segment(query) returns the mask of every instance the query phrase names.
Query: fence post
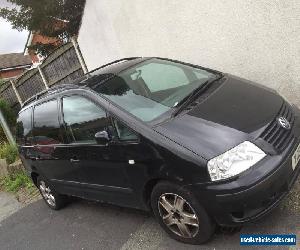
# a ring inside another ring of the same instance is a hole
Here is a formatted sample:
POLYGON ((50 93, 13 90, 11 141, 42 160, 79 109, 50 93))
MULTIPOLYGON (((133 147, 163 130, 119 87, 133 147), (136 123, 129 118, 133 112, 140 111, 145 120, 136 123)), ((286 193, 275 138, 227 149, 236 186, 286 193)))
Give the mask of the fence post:
POLYGON ((23 103, 21 98, 17 90, 13 81, 14 80, 10 80, 10 82, 15 93, 19 103, 20 103, 21 107, 23 103))
POLYGON ((88 73, 88 70, 83 57, 79 49, 79 46, 75 38, 73 37, 72 36, 71 40, 75 50, 77 56, 79 60, 81 66, 83 70, 84 74, 88 73))
POLYGON ((41 77, 47 91, 49 88, 48 83, 44 74, 42 71, 42 70, 39 65, 37 67, 41 76, 41 77))
POLYGON ((15 145, 16 144, 13 136, 9 128, 9 126, 8 126, 4 117, 1 110, 0 111, 0 124, 3 129, 4 132, 8 140, 11 145, 15 145))

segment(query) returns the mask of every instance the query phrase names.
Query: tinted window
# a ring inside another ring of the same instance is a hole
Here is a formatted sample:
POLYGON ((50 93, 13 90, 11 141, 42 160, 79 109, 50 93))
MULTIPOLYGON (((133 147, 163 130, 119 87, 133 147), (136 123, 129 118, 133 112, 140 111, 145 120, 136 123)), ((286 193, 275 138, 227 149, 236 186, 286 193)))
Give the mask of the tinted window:
POLYGON ((35 143, 41 145, 58 144, 63 142, 60 126, 58 118, 58 109, 57 100, 53 100, 46 102, 34 107, 34 127, 33 132, 35 143))
POLYGON ((115 119, 114 118, 114 123, 117 133, 118 138, 123 141, 134 141, 138 140, 138 137, 136 133, 131 129, 121 122, 115 119))
POLYGON ((78 96, 72 96, 68 97, 63 97, 63 109, 64 121, 67 131, 67 133, 72 142, 95 142, 95 134, 105 129, 108 125, 108 120, 106 116, 106 112, 91 101, 85 98, 78 96))
POLYGON ((16 133, 17 143, 20 145, 29 145, 31 144, 32 136, 32 114, 32 110, 33 109, 29 108, 20 113, 18 118, 17 121, 17 126, 16 133))

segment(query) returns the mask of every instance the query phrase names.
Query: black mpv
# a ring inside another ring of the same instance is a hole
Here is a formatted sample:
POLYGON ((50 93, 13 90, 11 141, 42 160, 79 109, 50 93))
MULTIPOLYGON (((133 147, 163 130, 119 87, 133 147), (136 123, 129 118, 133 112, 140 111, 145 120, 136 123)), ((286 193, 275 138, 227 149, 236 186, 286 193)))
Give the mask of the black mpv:
POLYGON ((111 203, 123 206, 153 211, 160 224, 171 237, 186 243, 199 244, 208 240, 214 232, 216 225, 227 226, 237 226, 261 217, 273 209, 289 191, 295 182, 300 171, 300 111, 271 89, 234 76, 194 65, 161 58, 125 58, 103 66, 87 74, 72 84, 57 86, 37 95, 26 102, 19 114, 17 129, 17 140, 22 161, 49 207, 53 209, 59 209, 64 205, 69 195, 111 203))

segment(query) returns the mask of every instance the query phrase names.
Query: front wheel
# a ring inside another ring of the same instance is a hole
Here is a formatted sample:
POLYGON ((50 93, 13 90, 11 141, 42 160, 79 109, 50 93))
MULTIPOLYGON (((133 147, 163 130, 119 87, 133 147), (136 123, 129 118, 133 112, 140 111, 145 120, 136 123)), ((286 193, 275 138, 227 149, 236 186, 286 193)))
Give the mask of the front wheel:
POLYGON ((49 207, 54 210, 58 210, 65 206, 67 199, 67 197, 63 195, 58 194, 47 182, 46 180, 40 177, 38 177, 37 186, 44 200, 49 207))
POLYGON ((201 244, 209 240, 215 231, 215 224, 203 208, 190 192, 175 184, 168 182, 161 182, 154 187, 151 197, 151 205, 154 213, 160 224, 171 237, 182 242, 192 244, 201 244))

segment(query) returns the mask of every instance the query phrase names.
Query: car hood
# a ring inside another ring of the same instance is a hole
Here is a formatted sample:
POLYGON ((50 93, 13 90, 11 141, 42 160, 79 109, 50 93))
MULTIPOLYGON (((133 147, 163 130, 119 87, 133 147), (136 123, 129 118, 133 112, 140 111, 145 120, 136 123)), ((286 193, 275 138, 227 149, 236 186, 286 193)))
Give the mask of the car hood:
POLYGON ((197 154, 208 160, 224 152, 246 140, 252 141, 260 135, 269 122, 273 120, 283 103, 283 99, 276 92, 261 85, 230 75, 226 75, 224 80, 217 89, 210 94, 207 98, 198 103, 194 103, 188 112, 183 112, 174 118, 160 125, 155 127, 156 131, 197 154))

